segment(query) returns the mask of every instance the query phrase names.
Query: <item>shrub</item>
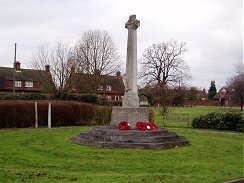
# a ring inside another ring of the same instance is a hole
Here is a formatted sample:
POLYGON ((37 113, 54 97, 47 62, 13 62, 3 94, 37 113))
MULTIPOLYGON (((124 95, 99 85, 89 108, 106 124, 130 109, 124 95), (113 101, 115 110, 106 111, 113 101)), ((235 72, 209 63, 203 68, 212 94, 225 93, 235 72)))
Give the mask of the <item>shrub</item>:
POLYGON ((96 124, 100 125, 104 125, 109 124, 111 120, 112 108, 113 107, 107 106, 99 106, 96 108, 96 112, 95 117, 94 119, 96 124))
POLYGON ((93 94, 88 94, 78 95, 70 94, 67 96, 67 100, 71 100, 76 101, 88 103, 96 104, 98 103, 98 99, 97 95, 93 94))
POLYGON ((234 130, 239 131, 243 131, 244 129, 244 120, 243 113, 233 112, 217 113, 219 112, 213 112, 206 114, 195 117, 192 122, 192 127, 197 128, 215 129, 234 130))
POLYGON ((52 120, 55 124, 53 125, 58 126, 73 126, 80 125, 80 120, 88 121, 92 120, 95 109, 95 106, 93 106, 89 104, 77 102, 70 102, 64 101, 60 102, 54 101, 56 102, 52 102, 52 120))
POLYGON ((32 103, 25 101, 0 101, 0 128, 23 127, 34 127, 33 119, 34 119, 34 105, 33 101, 32 103))
POLYGON ((149 108, 149 121, 154 122, 154 113, 152 108, 149 108))

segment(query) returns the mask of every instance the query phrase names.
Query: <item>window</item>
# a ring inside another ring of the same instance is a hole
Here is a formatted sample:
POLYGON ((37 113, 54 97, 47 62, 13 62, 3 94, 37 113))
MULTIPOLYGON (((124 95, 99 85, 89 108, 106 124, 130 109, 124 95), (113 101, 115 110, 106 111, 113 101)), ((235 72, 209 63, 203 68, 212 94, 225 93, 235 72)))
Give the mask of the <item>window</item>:
POLYGON ((111 99, 111 96, 106 96, 107 100, 110 101, 111 101, 112 97, 111 99))
POLYGON ((119 96, 115 96, 115 101, 119 101, 120 99, 120 97, 119 96))
POLYGON ((15 81, 15 87, 22 87, 22 82, 20 81, 15 81))
POLYGON ((33 82, 29 81, 25 81, 25 87, 33 87, 33 82))
POLYGON ((200 97, 200 94, 197 94, 197 99, 201 98, 200 97))
POLYGON ((103 90, 103 86, 101 85, 99 85, 98 88, 99 91, 102 91, 103 90))
POLYGON ((111 91, 111 86, 107 85, 106 86, 106 91, 111 91))
POLYGON ((227 93, 226 89, 222 89, 221 93, 224 95, 228 94, 227 93))

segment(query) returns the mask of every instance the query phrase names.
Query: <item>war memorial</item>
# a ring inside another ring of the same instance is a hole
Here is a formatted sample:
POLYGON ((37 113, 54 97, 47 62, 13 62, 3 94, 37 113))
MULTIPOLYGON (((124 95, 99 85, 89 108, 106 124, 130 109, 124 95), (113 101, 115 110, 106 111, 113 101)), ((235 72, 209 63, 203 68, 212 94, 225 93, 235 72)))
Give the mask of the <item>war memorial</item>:
POLYGON ((146 107, 140 107, 139 102, 137 82, 137 29, 140 25, 140 21, 136 19, 136 15, 131 15, 128 20, 125 24, 125 28, 128 29, 127 47, 126 66, 125 91, 123 99, 122 106, 114 106, 112 110, 112 114, 111 119, 110 126, 104 126, 96 127, 84 132, 82 132, 70 138, 72 142, 79 144, 92 145, 92 146, 104 148, 132 148, 155 149, 175 148, 176 147, 188 145, 189 141, 184 137, 180 136, 173 132, 169 132, 166 128, 158 128, 156 125, 149 121, 149 109, 146 107))

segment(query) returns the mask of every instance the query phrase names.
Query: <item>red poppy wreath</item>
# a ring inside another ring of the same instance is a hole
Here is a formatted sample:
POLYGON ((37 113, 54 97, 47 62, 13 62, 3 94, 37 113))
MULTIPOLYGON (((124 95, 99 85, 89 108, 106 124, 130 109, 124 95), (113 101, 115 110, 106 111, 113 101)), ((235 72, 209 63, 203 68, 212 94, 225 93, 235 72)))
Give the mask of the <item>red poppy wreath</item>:
POLYGON ((147 124, 149 124, 150 128, 151 131, 156 129, 157 131, 158 127, 159 126, 157 126, 153 123, 151 121, 147 124))
POLYGON ((159 128, 154 124, 155 123, 149 122, 150 123, 145 122, 137 122, 136 125, 137 129, 142 131, 149 130, 153 131, 154 130, 159 128))
POLYGON ((125 121, 121 121, 118 125, 118 129, 121 130, 130 130, 131 127, 129 123, 125 121))

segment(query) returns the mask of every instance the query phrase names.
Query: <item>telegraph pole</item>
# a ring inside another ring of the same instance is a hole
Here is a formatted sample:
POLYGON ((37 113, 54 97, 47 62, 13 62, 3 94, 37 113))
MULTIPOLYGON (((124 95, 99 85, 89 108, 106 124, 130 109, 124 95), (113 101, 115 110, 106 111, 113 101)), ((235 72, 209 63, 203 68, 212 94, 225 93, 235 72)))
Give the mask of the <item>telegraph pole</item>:
POLYGON ((14 57, 13 70, 13 93, 15 93, 15 87, 16 73, 16 67, 15 69, 16 65, 16 55, 17 43, 15 43, 15 48, 14 57))

